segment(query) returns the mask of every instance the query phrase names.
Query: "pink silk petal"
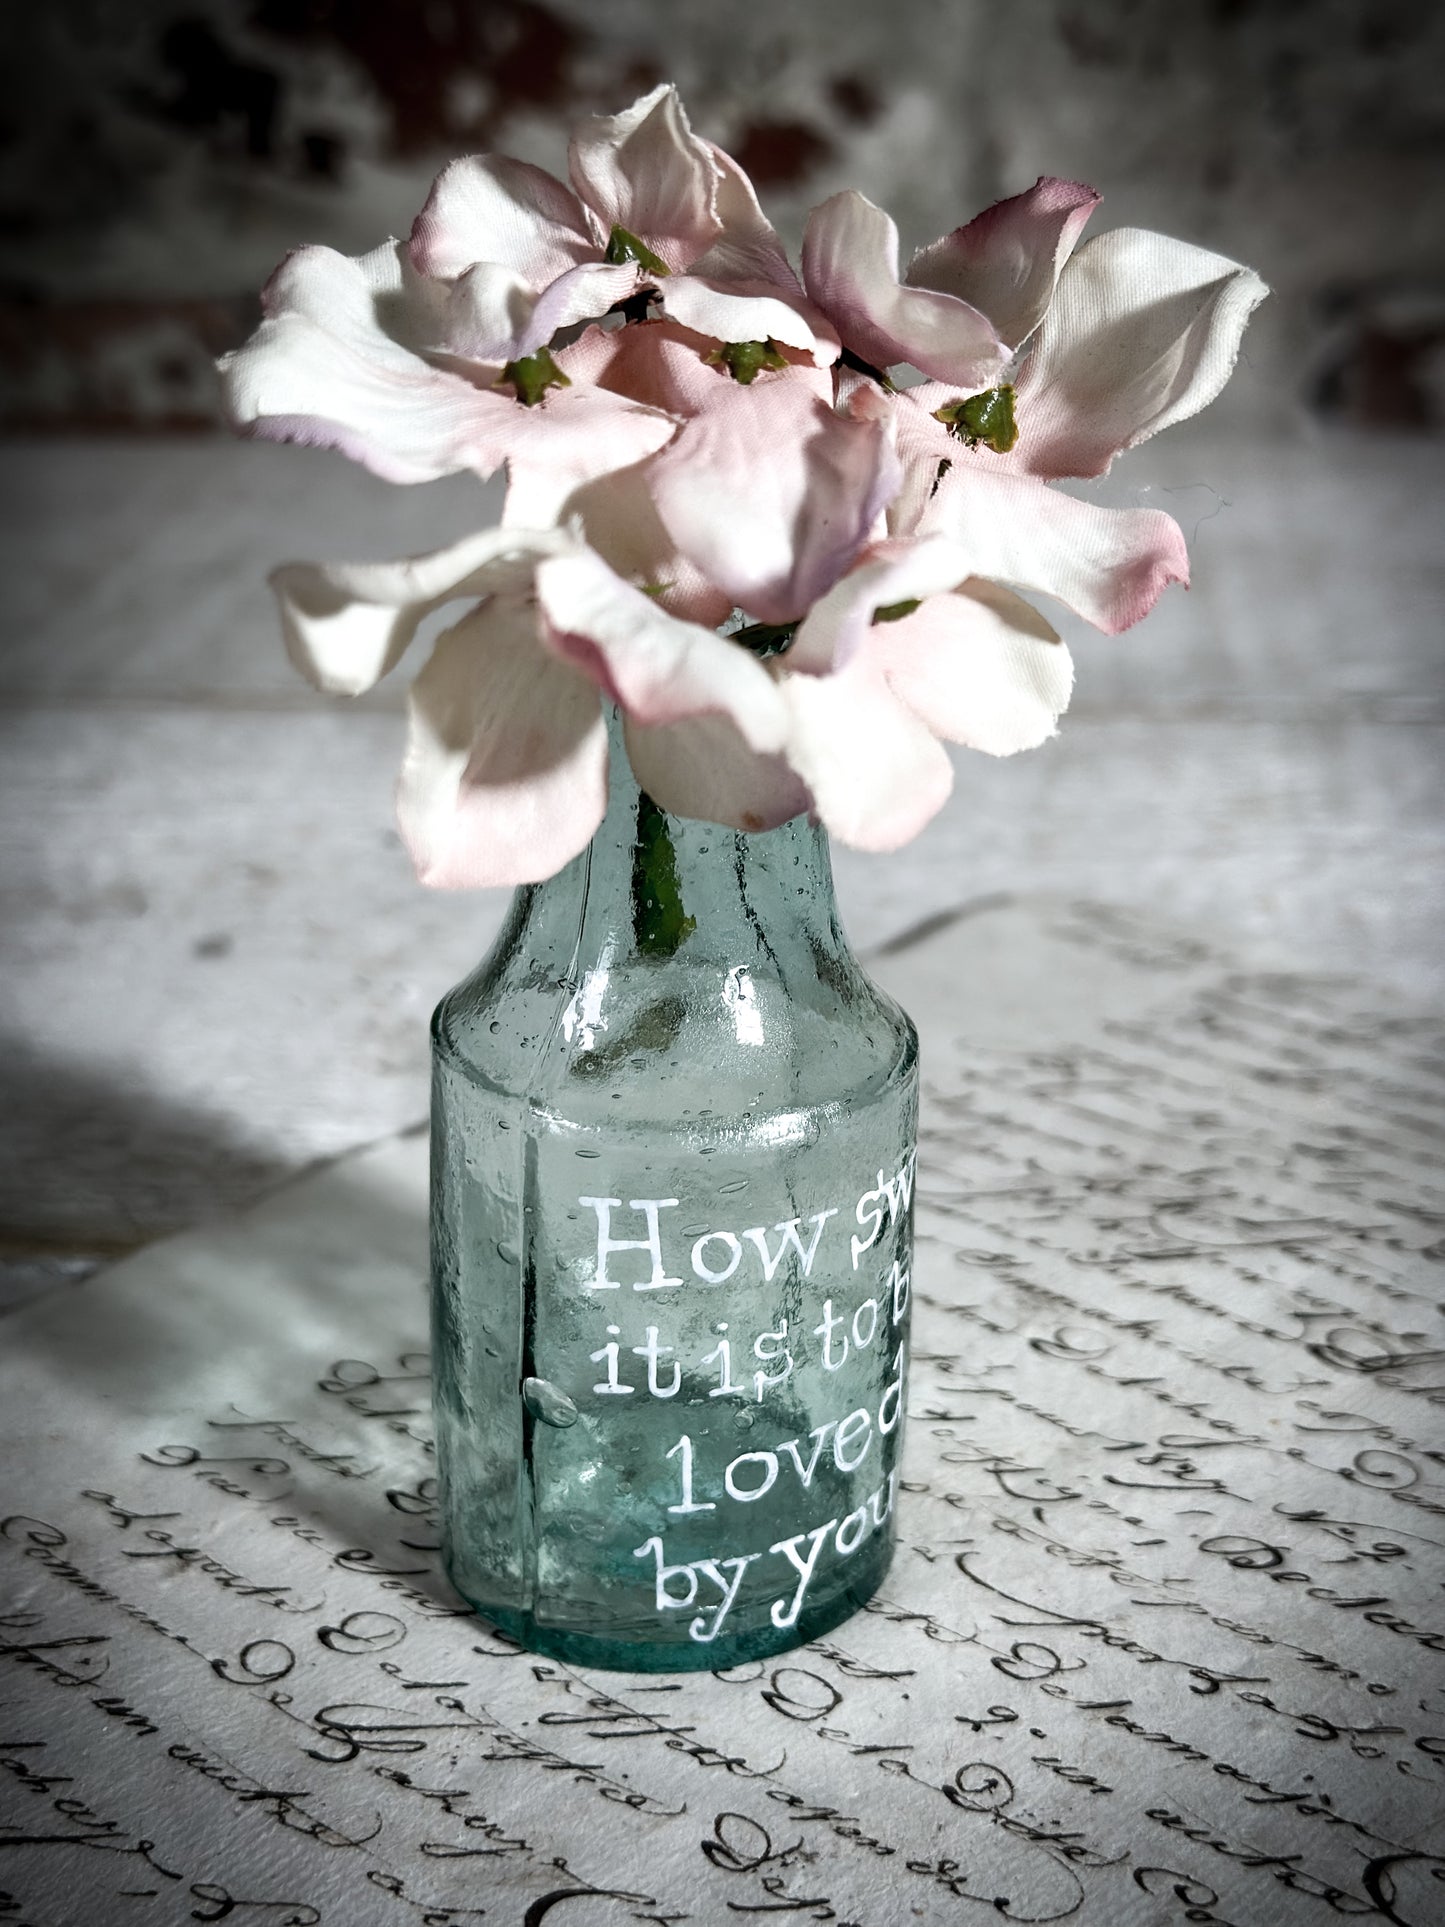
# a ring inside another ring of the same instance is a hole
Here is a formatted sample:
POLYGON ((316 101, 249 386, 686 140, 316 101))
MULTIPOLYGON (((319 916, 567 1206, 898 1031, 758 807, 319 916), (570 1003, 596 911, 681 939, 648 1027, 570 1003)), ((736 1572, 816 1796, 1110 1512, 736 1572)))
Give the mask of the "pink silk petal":
POLYGON ((1001 757, 1038 746, 1056 733, 1057 720, 1068 705, 1074 676, 1069 653, 1045 620, 1022 599, 992 583, 974 580, 955 593, 932 596, 909 618, 873 630, 867 651, 894 693, 938 737, 1001 757))
POLYGON ((263 294, 264 319, 250 340, 219 363, 228 416, 237 430, 256 437, 338 449, 388 480, 412 484, 470 468, 484 477, 494 472, 507 453, 514 416, 521 412, 513 397, 432 365, 418 349, 442 327, 446 290, 417 276, 394 243, 354 260, 323 248, 298 249, 278 269, 263 294))
POLYGON ((752 749, 772 754, 782 747, 787 721, 777 685, 757 657, 705 628, 673 618, 646 595, 620 580, 596 555, 580 550, 544 561, 537 570, 537 598, 545 618, 541 639, 551 653, 577 667, 634 720, 643 724, 667 724, 702 715, 728 716, 752 749))
POLYGON ((599 320, 616 304, 629 298, 649 279, 632 264, 612 266, 596 261, 575 267, 550 284, 539 297, 528 322, 518 336, 518 356, 529 355, 550 342, 554 334, 581 321, 599 320))
MULTIPOLYGON (((579 386, 549 390, 541 401, 529 408, 512 402, 506 437, 506 456, 512 474, 525 470, 537 476, 539 488, 548 476, 555 500, 613 470, 628 467, 662 447, 675 433, 676 423, 668 414, 603 389, 579 386)), ((515 509, 503 517, 512 526, 519 525, 515 509)))
POLYGON ((704 278, 692 273, 670 277, 660 285, 665 312, 671 319, 715 342, 772 341, 804 351, 822 365, 830 365, 840 351, 837 336, 827 319, 799 293, 789 298, 762 281, 725 281, 718 277, 704 278))
POLYGON ((715 241, 721 227, 714 209, 717 173, 708 145, 693 135, 675 88, 661 85, 618 116, 591 117, 581 123, 569 146, 569 168, 576 191, 597 217, 604 235, 616 224, 646 243, 675 271, 685 269, 715 241))
MULTIPOLYGON (((707 359, 718 347, 717 341, 669 319, 631 324, 617 329, 592 328, 555 356, 558 366, 575 384, 601 387, 684 420, 724 402, 739 387, 725 368, 707 359)), ((800 383, 825 403, 831 401, 832 385, 827 371, 807 362, 791 365, 787 380, 800 383)), ((755 378, 754 388, 776 378, 771 373, 755 378)))
POLYGON ((674 724, 648 726, 628 718, 623 726, 629 758, 640 785, 657 803, 677 815, 749 831, 771 830, 811 807, 811 798, 804 784, 780 754, 763 754, 752 749, 729 717, 717 715, 685 719, 674 724))
POLYGON ((749 387, 729 382, 706 409, 688 422, 651 466, 653 494, 661 520, 681 552, 749 614, 768 623, 795 620, 845 572, 900 480, 889 421, 840 416, 819 399, 809 383, 791 371, 759 376, 749 387))
POLYGON ((1189 583, 1189 563, 1184 537, 1176 522, 1161 510, 1111 508, 1077 500, 1033 477, 990 470, 987 451, 963 455, 941 482, 919 521, 919 533, 943 532, 968 560, 970 573, 1054 596, 1107 635, 1119 633, 1147 615, 1168 585, 1189 583))
POLYGON ((692 274, 725 282, 759 282, 792 297, 802 297, 802 287, 789 262, 781 240, 763 212, 750 179, 733 157, 712 142, 704 142, 716 169, 715 210, 721 230, 706 253, 691 263, 692 274))
POLYGON ((894 540, 871 543, 848 573, 811 607, 785 657, 790 671, 821 675, 845 666, 868 639, 877 609, 909 600, 920 600, 952 589, 971 572, 964 550, 942 534, 930 534, 916 540, 894 540))
POLYGON ((915 255, 904 277, 909 285, 952 295, 986 315, 1001 340, 1016 349, 1038 326, 1052 298, 1056 280, 1100 196, 1084 184, 1042 176, 1032 189, 999 202, 915 255))
POLYGON ((430 351, 497 370, 518 356, 520 343, 538 301, 534 289, 512 268, 485 262, 471 266, 447 286, 439 324, 426 346, 430 351))
POLYGON ((1117 229, 1096 237, 1075 252, 1060 275, 1054 300, 1019 380, 1016 411, 1020 433, 1012 464, 1047 478, 1103 475, 1117 454, 1202 409, 1216 396, 1232 372, 1248 317, 1268 291, 1257 275, 1234 262, 1177 240, 1135 229, 1117 229))
POLYGON ((451 600, 469 596, 529 593, 538 560, 571 545, 560 531, 506 529, 486 529, 441 551, 391 562, 348 564, 287 563, 272 572, 269 582, 278 600, 285 643, 294 666, 317 687, 335 693, 355 695, 371 687, 400 660, 425 615, 451 600))
POLYGON ((943 424, 934 419, 931 411, 961 397, 957 390, 940 383, 926 383, 901 392, 893 398, 896 444, 903 473, 902 485, 888 508, 889 534, 904 536, 915 534, 941 480, 940 464, 953 468, 960 456, 960 445, 943 424))
POLYGON ((987 317, 954 295, 900 284, 898 232, 890 216, 853 190, 833 196, 809 215, 803 246, 803 278, 808 293, 836 325, 846 348, 880 368, 905 362, 938 379, 969 384, 972 390, 988 385, 1008 354, 987 317))
POLYGON ((694 563, 680 555, 657 514, 650 491, 646 462, 578 482, 559 469, 509 463, 509 487, 504 510, 503 525, 519 532, 563 526, 575 532, 625 581, 648 591, 669 615, 716 630, 734 609, 731 596, 709 583, 694 563))
POLYGON ((478 263, 494 264, 513 270, 535 292, 578 263, 594 257, 596 251, 581 204, 569 188, 539 167, 504 156, 485 155, 456 159, 440 172, 412 228, 407 248, 414 266, 424 275, 453 280, 478 263))
POLYGON ((926 724, 894 694, 872 649, 865 648, 843 669, 829 676, 785 675, 782 683, 792 721, 786 758, 812 795, 814 811, 835 837, 852 847, 869 851, 892 851, 910 840, 939 811, 952 789, 953 771, 948 755, 926 724))
POLYGON ((444 633, 410 691, 407 744, 398 789, 397 808, 402 837, 422 882, 435 887, 464 888, 534 882, 549 876, 586 847, 604 814, 607 790, 607 737, 596 688, 538 646, 536 608, 519 597, 496 597, 444 633))

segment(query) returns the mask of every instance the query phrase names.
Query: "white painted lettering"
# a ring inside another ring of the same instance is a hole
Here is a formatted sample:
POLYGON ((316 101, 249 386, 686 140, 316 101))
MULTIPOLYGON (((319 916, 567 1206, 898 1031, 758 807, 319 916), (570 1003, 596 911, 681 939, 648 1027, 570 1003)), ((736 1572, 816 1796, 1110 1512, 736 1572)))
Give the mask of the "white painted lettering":
POLYGON ((875 1529, 880 1528, 891 1515, 894 1509, 897 1475, 895 1470, 889 1470, 885 1486, 881 1486, 871 1495, 870 1505, 875 1529), (880 1510, 880 1500, 885 1489, 888 1495, 886 1507, 880 1510))
POLYGON ((648 1234, 642 1238, 620 1239, 612 1237, 612 1211, 622 1206, 619 1198, 578 1197, 579 1204, 594 1209, 598 1220, 597 1253, 594 1277, 583 1288, 590 1290, 617 1289, 621 1282, 608 1276, 608 1259, 612 1254, 625 1251, 645 1251, 653 1261, 650 1279, 634 1283, 633 1290, 661 1289, 682 1284, 682 1278, 665 1276, 659 1225, 659 1211, 677 1206, 678 1199, 635 1199, 630 1201, 629 1210, 643 1212, 648 1234))
MULTIPOLYGON (((728 1395, 744 1395, 746 1390, 745 1385, 734 1382, 731 1378, 730 1340, 721 1338, 717 1347, 701 1360, 703 1367, 715 1362, 719 1364, 719 1384, 708 1392, 710 1398, 728 1395)), ((726 1332, 728 1326, 724 1322, 716 1327, 717 1332, 726 1332)))
POLYGON ((810 1435, 814 1442, 812 1451, 805 1471, 798 1449, 798 1440, 792 1439, 782 1442, 777 1449, 781 1452, 787 1452, 792 1458, 802 1484, 805 1490, 810 1488, 812 1478, 819 1462, 825 1440, 834 1429, 835 1421, 829 1421, 813 1430, 810 1435))
POLYGON ((651 1325, 645 1328, 645 1345, 632 1347, 634 1355, 646 1358, 648 1370, 648 1391, 653 1397, 670 1398, 678 1392, 681 1382, 681 1365, 674 1360, 672 1368, 672 1383, 665 1387, 660 1384, 658 1378, 658 1364, 661 1356, 671 1354, 673 1347, 658 1345, 658 1328, 651 1325))
POLYGON ((790 1603, 785 1604, 781 1598, 771 1604, 772 1623, 781 1630, 796 1624, 806 1591, 816 1566, 824 1539, 838 1524, 834 1517, 806 1534, 799 1534, 773 1544, 769 1549, 772 1553, 783 1553, 798 1572, 799 1580, 790 1603), (806 1557, 800 1555, 797 1548, 806 1541, 808 1548, 806 1557))
POLYGON ((756 1501, 768 1492, 777 1478, 779 1466, 776 1454, 769 1450, 757 1450, 738 1456, 728 1466, 724 1475, 725 1488, 730 1496, 743 1503, 756 1501), (760 1484, 750 1489, 737 1486, 736 1477, 740 1467, 758 1462, 763 1468, 763 1476, 760 1484))
POLYGON ((667 1510, 671 1514, 687 1514, 717 1509, 714 1502, 695 1502, 693 1498, 693 1449, 690 1437, 684 1434, 665 1456, 666 1460, 681 1455, 681 1465, 680 1469, 682 1498, 681 1503, 669 1506, 667 1510))
POLYGON ((854 1314, 851 1327, 853 1344, 858 1351, 864 1350, 871 1344, 876 1332, 879 1314, 879 1306, 876 1299, 868 1298, 857 1309, 854 1314), (859 1325, 865 1313, 868 1314, 866 1335, 860 1332, 859 1325))
POLYGON ((766 1281, 771 1283, 790 1246, 797 1254, 804 1278, 809 1276, 826 1220, 838 1213, 836 1207, 816 1213, 811 1221, 814 1227, 810 1241, 805 1249, 798 1232, 799 1218, 774 1225, 773 1229, 782 1234, 776 1252, 770 1254, 764 1229, 759 1227, 744 1231, 743 1236, 754 1244, 760 1256, 766 1281))
POLYGON ((694 1603, 697 1590, 697 1576, 693 1566, 686 1564, 668 1566, 664 1564, 663 1542, 659 1536, 653 1536, 634 1551, 633 1557, 646 1559, 649 1555, 655 1555, 655 1606, 658 1611, 686 1608, 694 1603), (668 1591, 667 1581, 680 1574, 687 1583, 687 1591, 680 1597, 668 1591))
POLYGON ((615 1325, 608 1325, 607 1330, 612 1336, 610 1341, 600 1350, 590 1355, 589 1362, 598 1363, 605 1360, 608 1374, 605 1382, 593 1386, 593 1393, 600 1395, 630 1395, 635 1388, 618 1381, 619 1345, 616 1338, 620 1328, 615 1325))
POLYGON ((859 1547, 868 1531, 868 1508, 866 1503, 846 1516, 838 1525, 834 1542, 835 1549, 840 1557, 848 1557, 859 1547))
POLYGON ((893 1359, 896 1375, 886 1389, 880 1404, 877 1423, 879 1432, 884 1435, 890 1434, 897 1424, 901 1415, 903 1382, 905 1366, 905 1345, 901 1340, 893 1359))
POLYGON ((849 1341, 846 1335, 842 1338, 842 1352, 835 1360, 832 1353, 833 1331, 845 1322, 833 1314, 832 1301, 829 1297, 824 1303, 823 1320, 814 1330, 814 1334, 824 1338, 823 1361, 825 1371, 834 1371, 840 1368, 847 1358, 849 1350, 849 1341))
POLYGON ((761 1555, 749 1554, 717 1562, 709 1558, 697 1562, 697 1569, 718 1587, 723 1596, 709 1628, 706 1624, 706 1612, 700 1613, 689 1625, 689 1637, 703 1644, 715 1639, 734 1602, 747 1567, 761 1555), (730 1582, 724 1579, 720 1566, 725 1569, 733 1569, 730 1582))
MULTIPOLYGON (((882 1196, 881 1189, 867 1192, 858 1200, 855 1212, 856 1222, 867 1229, 867 1235, 863 1237, 854 1234, 851 1239, 852 1262, 853 1270, 857 1269, 860 1256, 874 1244, 882 1231, 883 1213, 881 1205, 877 1202, 882 1196)), ((878 1173, 881 1187, 882 1171, 878 1173)))
POLYGON ((761 1369, 753 1373, 756 1401, 761 1403, 767 1386, 784 1383, 792 1374, 795 1360, 785 1344, 788 1326, 786 1318, 780 1321, 779 1329, 760 1334, 754 1341, 753 1355, 765 1365, 775 1363, 781 1354, 784 1360, 781 1370, 769 1373, 761 1369), (763 1350, 766 1341, 776 1341, 771 1350, 763 1350))
POLYGON ((874 1245, 882 1233, 885 1208, 889 1227, 901 1220, 911 1205, 917 1154, 915 1147, 893 1178, 887 1178, 881 1168, 877 1174, 877 1186, 860 1196, 855 1211, 856 1221, 868 1231, 865 1237, 853 1236, 851 1242, 853 1269, 857 1269, 860 1256, 874 1245))
POLYGON ((743 1253, 739 1240, 730 1232, 707 1232, 695 1242, 692 1248, 691 1261, 694 1273, 711 1284, 719 1284, 729 1279, 737 1269, 743 1253), (721 1243, 732 1253, 722 1270, 711 1269, 703 1260, 704 1247, 714 1243, 721 1243))
POLYGON ((858 1408, 837 1424, 833 1445, 834 1462, 840 1471, 851 1472, 858 1467, 866 1456, 871 1442, 872 1419, 866 1408, 858 1408), (850 1455, 850 1450, 855 1439, 861 1439, 862 1443, 858 1450, 850 1455))

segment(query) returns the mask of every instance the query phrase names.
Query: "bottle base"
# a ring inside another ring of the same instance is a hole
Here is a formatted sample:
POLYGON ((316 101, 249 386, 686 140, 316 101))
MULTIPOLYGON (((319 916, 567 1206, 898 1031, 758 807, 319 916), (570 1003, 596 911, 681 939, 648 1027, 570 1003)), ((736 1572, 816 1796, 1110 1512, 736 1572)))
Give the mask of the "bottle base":
POLYGON ((858 1612, 881 1586, 891 1564, 894 1544, 891 1538, 881 1544, 866 1566, 860 1564, 849 1585, 815 1602, 806 1602, 795 1624, 782 1629, 770 1624, 705 1642, 682 1638, 670 1640, 625 1639, 547 1623, 529 1615, 482 1600, 448 1561, 448 1573, 454 1587, 482 1618, 530 1652, 570 1664, 607 1671, 653 1673, 711 1670, 724 1671, 748 1661, 773 1657, 794 1650, 828 1633, 858 1612))

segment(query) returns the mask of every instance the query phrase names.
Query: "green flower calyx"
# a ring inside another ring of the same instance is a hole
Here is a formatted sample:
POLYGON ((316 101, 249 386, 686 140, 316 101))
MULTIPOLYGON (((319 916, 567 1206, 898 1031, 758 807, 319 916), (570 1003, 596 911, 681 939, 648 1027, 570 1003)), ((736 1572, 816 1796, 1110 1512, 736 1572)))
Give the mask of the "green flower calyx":
POLYGON ((543 347, 529 356, 507 363, 497 385, 509 383, 514 387, 518 400, 528 407, 539 404, 548 388, 570 386, 570 378, 558 368, 549 350, 543 347))
POLYGON ((872 624, 889 623, 901 620, 915 612, 920 606, 920 598, 911 598, 875 608, 871 620, 872 624))
POLYGON ((785 368, 788 364, 772 339, 722 343, 707 355, 706 360, 711 364, 724 367, 740 385, 749 385, 761 369, 778 370, 785 368))
POLYGON ((1006 453, 1014 447, 1018 434, 1014 413, 1014 387, 1010 384, 1004 384, 947 404, 933 412, 935 417, 971 449, 983 443, 998 453, 1006 453))
POLYGON ((653 275, 666 276, 671 272, 668 266, 643 240, 618 224, 613 224, 603 258, 607 264, 619 266, 634 263, 653 275))

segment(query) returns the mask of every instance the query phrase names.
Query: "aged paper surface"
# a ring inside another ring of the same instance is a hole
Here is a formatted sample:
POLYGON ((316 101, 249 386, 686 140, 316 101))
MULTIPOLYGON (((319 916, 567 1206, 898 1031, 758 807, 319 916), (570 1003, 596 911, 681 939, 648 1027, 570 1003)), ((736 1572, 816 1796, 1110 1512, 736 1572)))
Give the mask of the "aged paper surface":
POLYGON ((237 1927, 460 1927, 471 1920, 571 1927, 774 1918, 871 1926, 980 1920, 1260 1927, 1364 1918, 1427 1927, 1445 1918, 1445 1427, 1440 1027, 1352 986, 1249 971, 1199 945, 1087 906, 992 907, 880 959, 875 972, 915 1013, 925 1048, 914 1341, 898 1555, 880 1599, 822 1643, 717 1676, 591 1675, 521 1653, 457 1605, 433 1557, 425 1345, 424 1139, 396 1140, 292 1187, 234 1222, 177 1238, 0 1326, 0 1921, 50 1927, 233 1920, 237 1927))

